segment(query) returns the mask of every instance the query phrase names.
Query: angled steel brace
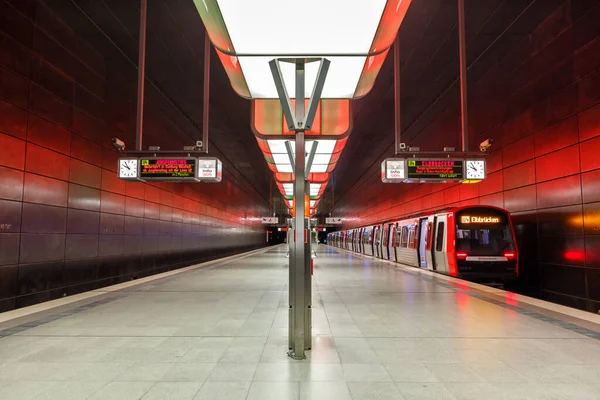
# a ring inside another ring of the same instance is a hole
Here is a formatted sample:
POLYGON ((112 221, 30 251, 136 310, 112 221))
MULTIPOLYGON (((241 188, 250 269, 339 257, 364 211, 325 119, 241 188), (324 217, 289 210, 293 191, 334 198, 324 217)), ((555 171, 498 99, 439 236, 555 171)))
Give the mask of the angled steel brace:
POLYGON ((313 141, 311 149, 307 159, 306 166, 306 173, 307 177, 310 173, 310 171, 315 156, 318 145, 318 144, 317 140, 313 141))
POLYGON ((313 88, 312 94, 309 100, 308 108, 304 120, 304 124, 305 130, 311 130, 316 115, 316 111, 320 100, 330 64, 330 61, 324 58, 320 60, 319 70, 318 70, 315 84, 313 88))
POLYGON ((330 65, 330 61, 324 58, 306 59, 291 59, 284 58, 280 59, 272 59, 269 64, 283 111, 287 125, 289 130, 310 130, 314 121, 317 109, 319 104, 330 65), (309 102, 308 108, 303 116, 295 115, 293 108, 292 110, 291 100, 286 87, 279 63, 282 62, 288 62, 296 64, 295 65, 315 62, 318 61, 320 63, 316 79, 309 102))
POLYGON ((289 130, 295 130, 297 124, 294 115, 292 111, 291 101, 286 88, 281 71, 279 63, 277 59, 274 59, 269 62, 269 64, 271 71, 276 87, 287 125, 289 130))

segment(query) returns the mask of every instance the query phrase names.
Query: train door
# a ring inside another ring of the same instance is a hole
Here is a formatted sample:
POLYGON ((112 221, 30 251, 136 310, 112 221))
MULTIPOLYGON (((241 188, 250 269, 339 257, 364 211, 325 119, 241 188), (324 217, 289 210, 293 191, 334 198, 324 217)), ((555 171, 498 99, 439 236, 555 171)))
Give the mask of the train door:
POLYGON ((386 243, 387 248, 388 260, 392 260, 395 261, 395 257, 393 245, 394 241, 395 227, 395 223, 391 223, 387 226, 388 238, 388 239, 386 243))
POLYGON ((361 228, 357 230, 357 252, 362 253, 362 243, 363 229, 361 228))
POLYGON ((377 256, 380 258, 384 258, 383 251, 383 225, 379 225, 377 228, 378 233, 377 236, 377 256))
POLYGON ((446 243, 447 219, 447 215, 440 215, 434 219, 434 223, 435 229, 434 239, 432 244, 433 262, 434 270, 441 272, 447 273, 448 269, 447 262, 446 243))
POLYGON ((430 270, 434 270, 432 247, 434 230, 434 217, 428 217, 427 220, 426 244, 425 246, 426 254, 426 258, 427 268, 430 270))
POLYGON ((383 235, 382 242, 382 258, 387 259, 389 259, 389 252, 388 248, 389 236, 389 228, 391 224, 384 224, 382 230, 382 237, 383 235))
POLYGON ((418 244, 417 249, 418 253, 419 265, 422 268, 427 268, 427 257, 426 253, 427 235, 427 230, 428 222, 427 218, 421 218, 420 221, 418 244))
POLYGON ((379 226, 379 257, 383 259, 387 257, 385 253, 386 244, 385 243, 385 230, 386 228, 383 224, 379 226))
POLYGON ((379 248, 379 233, 380 231, 379 226, 374 226, 373 229, 373 240, 372 238, 373 246, 373 254, 376 258, 377 257, 379 256, 378 252, 379 248))
POLYGON ((372 227, 368 227, 363 229, 363 254, 372 255, 373 255, 372 234, 372 227))

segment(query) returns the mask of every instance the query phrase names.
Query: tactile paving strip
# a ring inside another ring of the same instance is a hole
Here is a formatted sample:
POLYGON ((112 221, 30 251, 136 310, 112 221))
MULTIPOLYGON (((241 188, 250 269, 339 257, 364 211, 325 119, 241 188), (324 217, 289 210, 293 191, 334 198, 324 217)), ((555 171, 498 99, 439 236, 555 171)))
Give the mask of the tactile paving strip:
POLYGON ((117 294, 100 300, 57 313, 46 316, 42 318, 9 328, 8 329, 0 330, 0 337, 5 337, 20 333, 29 329, 33 328, 82 312, 108 303, 117 300, 126 296, 125 294, 117 294))
MULTIPOLYGON (((420 279, 454 291, 464 293, 470 296, 487 302, 519 313, 551 324, 600 341, 600 332, 599 332, 565 321, 528 309, 490 298, 475 292, 476 291, 465 290, 456 286, 436 279, 432 277, 424 276, 416 272, 408 271, 403 269, 402 272, 410 274, 420 279)), ((377 263, 388 267, 390 266, 386 263, 377 263)))

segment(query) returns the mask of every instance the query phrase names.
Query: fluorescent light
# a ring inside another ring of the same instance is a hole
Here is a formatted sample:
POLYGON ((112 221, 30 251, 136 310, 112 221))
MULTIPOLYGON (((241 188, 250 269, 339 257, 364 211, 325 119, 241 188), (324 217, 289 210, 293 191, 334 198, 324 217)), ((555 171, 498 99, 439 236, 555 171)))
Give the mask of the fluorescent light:
POLYGON ((311 167, 310 173, 323 173, 327 172, 329 165, 317 164, 313 164, 311 167))
POLYGON ((272 154, 278 153, 283 154, 287 154, 287 150, 285 144, 286 140, 267 140, 268 144, 272 154))
POLYGON ((293 184, 291 183, 285 183, 281 186, 283 186, 284 190, 293 190, 293 184))
POLYGON ((276 164, 278 172, 283 173, 292 173, 293 171, 292 167, 289 163, 287 164, 276 164))
POLYGON ((368 54, 381 19, 387 0, 305 0, 301 2, 286 0, 218 0, 218 5, 231 40, 237 54, 268 54, 272 55, 295 54, 301 55, 320 54, 334 55, 339 54, 368 54), (293 29, 294 20, 302 24, 302 29, 293 29))
POLYGON ((333 151, 337 142, 336 140, 318 140, 319 145, 318 143, 316 154, 329 154, 333 153, 333 151))
POLYGON ((311 200, 310 203, 310 207, 315 207, 315 206, 317 202, 316 200, 311 200))
MULTIPOLYGON (((321 98, 353 98, 365 65, 366 57, 361 55, 354 57, 327 57, 331 62, 321 98)), ((270 99, 279 97, 268 62, 272 60, 273 56, 261 57, 250 57, 238 57, 251 97, 258 99, 262 98, 270 99)), ((308 63, 305 68, 305 97, 310 98, 316 79, 319 63, 308 63)), ((291 63, 280 63, 281 70, 286 88, 295 88, 295 65, 291 63)), ((294 89, 290 89, 290 96, 295 97, 294 89)))
POLYGON ((331 158, 331 154, 315 154, 314 158, 313 163, 318 164, 329 164, 331 158))
POLYGON ((276 164, 290 164, 290 159, 288 155, 289 154, 283 154, 273 153, 273 159, 276 164))

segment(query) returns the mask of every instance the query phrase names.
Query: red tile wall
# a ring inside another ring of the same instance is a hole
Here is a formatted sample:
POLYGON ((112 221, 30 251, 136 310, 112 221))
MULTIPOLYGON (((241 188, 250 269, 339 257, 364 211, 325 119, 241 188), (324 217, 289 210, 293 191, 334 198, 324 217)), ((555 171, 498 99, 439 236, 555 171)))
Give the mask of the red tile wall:
MULTIPOLYGON (((264 228, 244 218, 262 215, 269 207, 232 167, 224 163, 224 181, 219 184, 150 184, 120 181, 116 176, 117 156, 110 144, 111 137, 134 138, 135 106, 123 103, 135 98, 135 70, 126 62, 109 65, 104 56, 78 36, 41 2, 31 1, 23 8, 24 3, 0 0, 0 283, 0 312, 7 310, 194 263, 212 257, 263 245, 264 228)), ((161 110, 172 106, 150 87, 147 94, 145 127, 148 140, 167 137, 173 140, 172 146, 180 146, 185 135, 161 110)), ((81 24, 90 24, 82 14, 81 24)), ((212 150, 212 155, 223 156, 212 150)))
MULTIPOLYGON (((415 213, 457 204, 483 204, 503 207, 513 213, 522 258, 521 267, 522 275, 516 289, 550 300, 595 312, 600 309, 600 296, 596 290, 600 285, 600 162, 600 26, 600 4, 594 1, 586 5, 584 15, 575 14, 575 2, 565 1, 551 16, 501 59, 477 82, 469 82, 470 134, 471 143, 478 143, 488 138, 496 139, 488 160, 488 180, 476 185, 447 184, 443 185, 394 185, 381 183, 377 163, 361 178, 351 191, 336 200, 336 215, 352 220, 345 227, 361 226, 415 213)), ((431 143, 439 144, 438 148, 459 143, 448 143, 448 132, 456 132, 457 108, 455 104, 439 116, 411 144, 428 150, 431 143)))

